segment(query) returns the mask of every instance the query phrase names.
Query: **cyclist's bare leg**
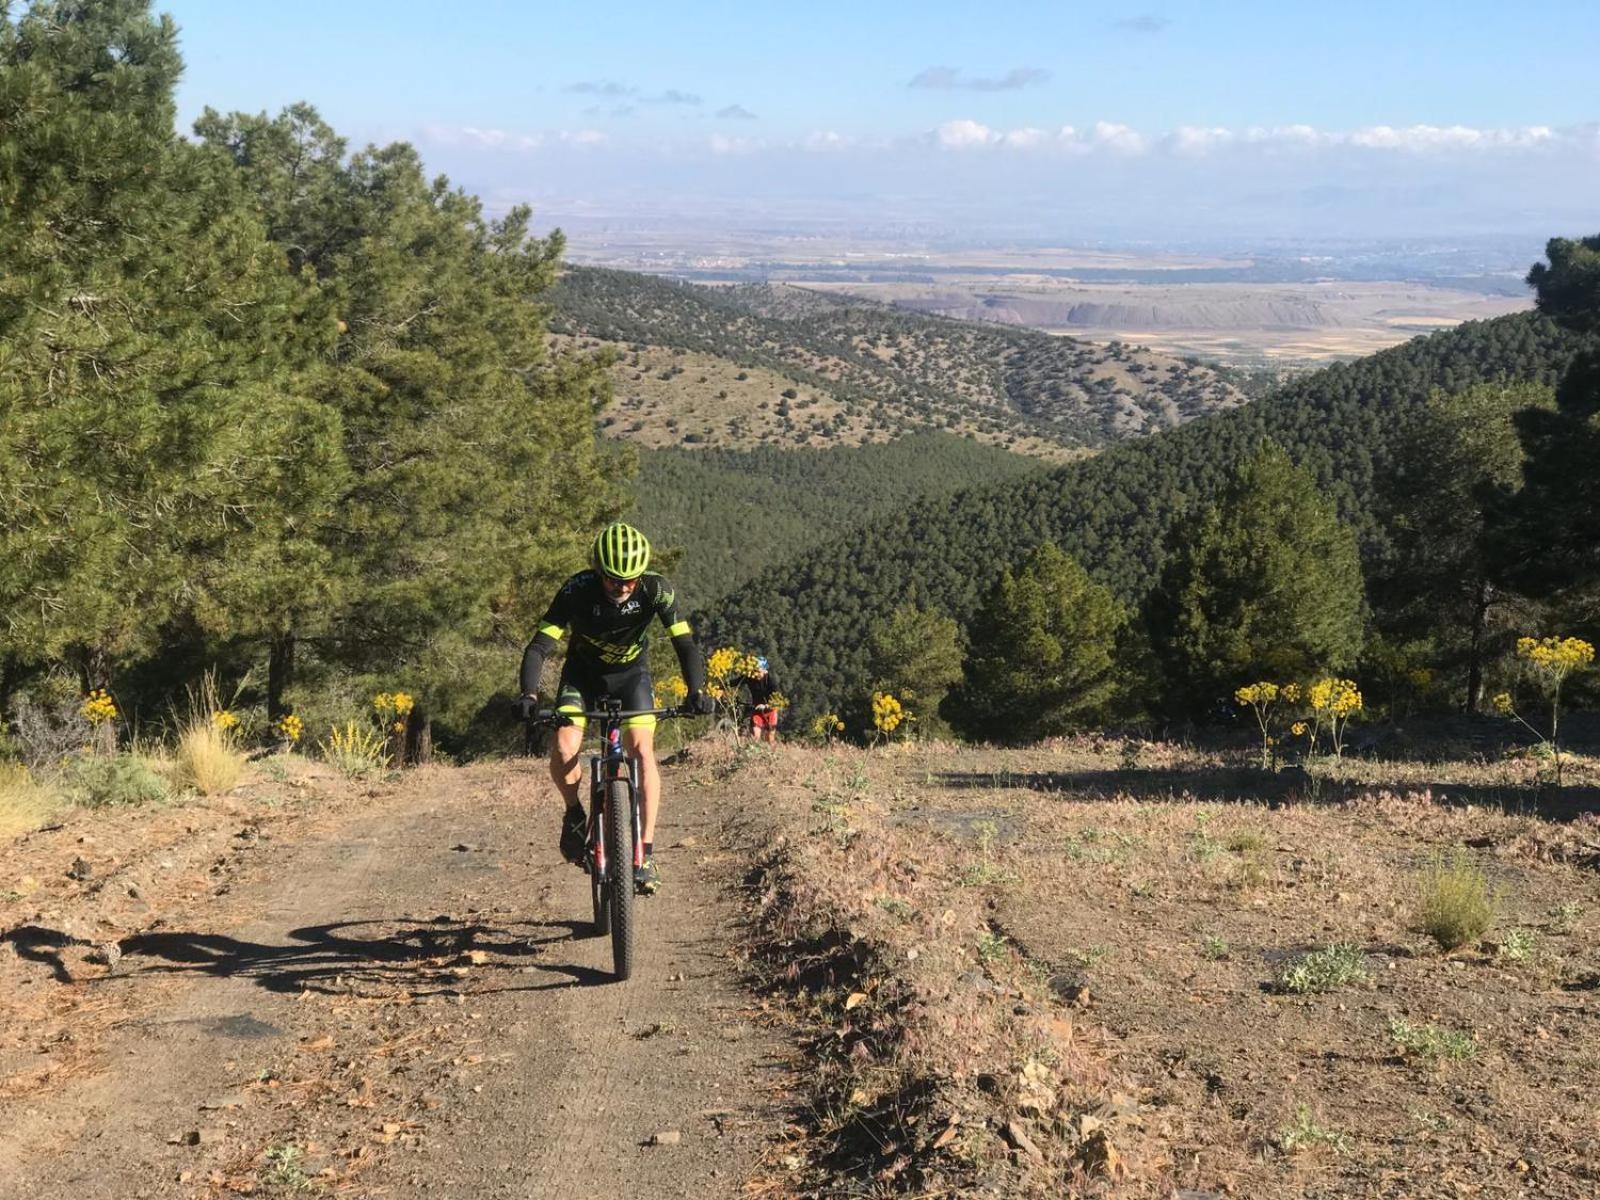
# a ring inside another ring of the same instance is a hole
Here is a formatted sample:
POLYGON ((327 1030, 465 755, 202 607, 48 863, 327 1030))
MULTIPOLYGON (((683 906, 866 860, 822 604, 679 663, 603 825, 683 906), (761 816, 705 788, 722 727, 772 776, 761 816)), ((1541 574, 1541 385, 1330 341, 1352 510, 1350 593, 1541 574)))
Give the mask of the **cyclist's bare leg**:
POLYGON ((637 758, 640 764, 640 798, 643 842, 653 843, 660 789, 659 773, 653 749, 654 728, 634 726, 623 729, 624 744, 630 756, 637 758))
POLYGON ((581 803, 579 790, 582 777, 582 769, 580 760, 584 729, 573 725, 565 725, 557 728, 550 761, 551 778, 567 807, 575 807, 581 803))

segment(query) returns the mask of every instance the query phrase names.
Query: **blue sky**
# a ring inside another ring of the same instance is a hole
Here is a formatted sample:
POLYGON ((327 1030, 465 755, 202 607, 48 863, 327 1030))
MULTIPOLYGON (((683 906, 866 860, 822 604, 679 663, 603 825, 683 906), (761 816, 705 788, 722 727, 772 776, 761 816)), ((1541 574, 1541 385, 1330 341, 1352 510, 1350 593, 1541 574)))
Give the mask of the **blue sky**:
MULTIPOLYGON (((574 3, 171 0, 157 5, 180 22, 189 69, 179 99, 185 123, 205 105, 256 111, 307 98, 351 141, 412 139, 433 165, 498 204, 524 198, 552 207, 593 204, 672 211, 849 205, 971 221, 1009 204, 1045 215, 1064 190, 1098 203, 1062 210, 1161 225, 1163 205, 1260 206, 1273 218, 1278 194, 1320 198, 1286 225, 1368 226, 1389 210, 1397 225, 1436 226, 1443 212, 1465 229, 1579 219, 1600 201, 1600 92, 1592 83, 1600 51, 1600 3, 1221 3, 1116 4, 925 0, 921 3, 574 3), (1363 216, 1332 203, 1341 192, 1358 196, 1363 216)), ((1172 228, 1206 223, 1203 211, 1176 215, 1172 228)))

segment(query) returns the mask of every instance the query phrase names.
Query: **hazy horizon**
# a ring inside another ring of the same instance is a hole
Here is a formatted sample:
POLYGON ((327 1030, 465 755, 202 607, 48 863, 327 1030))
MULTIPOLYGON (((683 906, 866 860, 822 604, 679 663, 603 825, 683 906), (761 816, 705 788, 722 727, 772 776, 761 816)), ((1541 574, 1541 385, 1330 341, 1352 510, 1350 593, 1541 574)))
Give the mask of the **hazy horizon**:
POLYGON ((1346 4, 1330 11, 1300 11, 1244 0, 1206 10, 1175 3, 1135 8, 1022 0, 992 12, 946 0, 867 6, 822 2, 798 13, 693 1, 669 8, 619 0, 602 25, 576 4, 528 6, 487 0, 442 12, 435 3, 359 0, 337 6, 289 0, 269 8, 174 0, 155 5, 178 20, 188 69, 180 95, 180 126, 186 129, 203 107, 271 112, 297 100, 311 101, 352 145, 407 139, 435 170, 497 209, 530 202, 542 229, 561 224, 583 239, 604 228, 724 228, 981 241, 1261 244, 1273 240, 1511 237, 1588 234, 1600 223, 1600 99, 1576 86, 1600 54, 1600 7, 1558 0, 1532 14, 1491 3, 1346 4))

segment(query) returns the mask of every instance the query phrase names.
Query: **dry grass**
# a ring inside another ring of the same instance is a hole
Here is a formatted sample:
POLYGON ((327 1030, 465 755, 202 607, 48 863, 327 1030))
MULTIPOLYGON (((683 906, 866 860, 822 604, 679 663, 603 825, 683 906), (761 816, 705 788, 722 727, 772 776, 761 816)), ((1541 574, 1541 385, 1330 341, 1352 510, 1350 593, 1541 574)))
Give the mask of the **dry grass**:
POLYGON ((207 673, 198 691, 190 691, 188 715, 181 720, 173 766, 173 779, 179 786, 191 788, 205 796, 219 795, 232 790, 241 780, 247 759, 239 747, 235 731, 238 722, 232 719, 218 693, 215 676, 207 673))
POLYGON ((1494 924, 1499 907, 1499 897, 1492 891, 1486 875, 1468 858, 1459 852, 1447 860, 1437 857, 1422 874, 1418 882, 1418 927, 1436 941, 1443 950, 1450 951, 1481 939, 1494 924))
POLYGON ((246 761, 245 756, 236 746, 229 732, 218 727, 209 719, 190 718, 180 732, 174 760, 176 781, 182 786, 189 787, 206 796, 223 794, 235 787, 242 776, 246 761))
POLYGON ((35 781, 26 769, 18 765, 0 764, 0 841, 5 841, 46 824, 64 807, 64 802, 55 792, 35 781))
POLYGON ((1118 1176, 1137 1194, 1150 1181, 1142 1132, 1121 1120, 1130 1086, 1115 1070, 1105 1033, 1062 1014, 1051 993, 1058 980, 993 920, 993 900, 1016 879, 1019 865, 995 828, 975 831, 981 848, 975 857, 963 838, 920 834, 894 819, 893 773, 902 755, 837 748, 824 754, 786 749, 743 762, 730 759, 734 786, 761 794, 785 833, 763 829, 757 842, 779 846, 764 864, 755 959, 770 973, 763 983, 789 998, 789 1009, 814 1035, 807 1084, 816 1121, 809 1130, 812 1162, 876 1180, 881 1188, 927 1195, 966 1194, 985 1180, 1015 1195, 1031 1186, 1092 1189, 1118 1176))
MULTIPOLYGON (((1549 1195, 1591 1195, 1584 1086, 1597 1060, 1573 1004, 1600 976, 1593 946, 1597 816, 1550 821, 1532 811, 1543 795, 1521 768, 1492 757, 1326 762, 1272 779, 1239 767, 1245 753, 1086 736, 1019 751, 926 745, 867 753, 843 748, 752 757, 727 783, 788 820, 786 876, 774 891, 874 947, 868 968, 838 982, 840 1000, 820 1011, 821 1045, 849 1052, 838 1031, 873 1021, 872 1057, 836 1063, 825 1151, 845 1137, 896 1150, 855 1160, 866 1175, 893 1171, 902 1153, 912 1160, 892 1181, 897 1188, 1024 1194, 1035 1183, 1086 1196, 1107 1183, 1123 1195, 1166 1182, 1204 1194, 1301 1195, 1306 1163, 1359 1162, 1358 1181, 1400 1161, 1419 1176, 1460 1168, 1474 1186, 1501 1181, 1500 1166, 1466 1166, 1483 1125, 1440 1127, 1414 1142, 1415 1111, 1432 1111, 1435 1072, 1400 1068, 1446 1064, 1463 1087, 1507 1096, 1492 1132, 1497 1165, 1535 1146, 1549 1167, 1549 1195), (1417 926, 1418 861, 1465 846, 1470 864, 1502 888, 1503 927, 1524 932, 1442 962, 1417 926), (1120 1108, 1119 1093, 1138 1119, 1084 1130, 1120 1108), (1071 1039, 1037 1037, 1052 1020, 1070 1022, 1071 1039), (1102 1163, 1100 1134, 1115 1153, 1115 1185, 1102 1163), (868 998, 840 1013, 852 993, 868 998)), ((1358 1182, 1327 1187, 1328 1197, 1364 1194, 1358 1182)), ((1600 783, 1592 757, 1574 788, 1600 783)), ((1510 1197, 1515 1189, 1484 1185, 1480 1194, 1510 1197)))

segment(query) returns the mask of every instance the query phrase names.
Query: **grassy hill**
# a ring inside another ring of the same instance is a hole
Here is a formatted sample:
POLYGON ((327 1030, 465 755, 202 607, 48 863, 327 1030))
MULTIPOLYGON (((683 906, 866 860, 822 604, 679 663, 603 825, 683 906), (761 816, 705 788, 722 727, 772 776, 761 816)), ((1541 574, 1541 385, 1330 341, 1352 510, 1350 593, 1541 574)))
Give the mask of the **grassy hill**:
POLYGON ((555 334, 585 347, 610 343, 619 353, 613 371, 616 399, 602 420, 609 434, 647 446, 712 445, 725 447, 859 445, 925 430, 944 430, 1057 461, 1243 404, 1258 388, 1252 377, 1123 345, 1098 346, 1033 331, 908 313, 875 303, 779 285, 708 288, 628 272, 572 267, 551 294, 555 334))
POLYGON ((682 548, 681 561, 672 568, 672 578, 693 605, 707 605, 783 561, 858 526, 871 525, 920 500, 964 488, 990 484, 1047 469, 1039 461, 946 433, 919 433, 886 443, 813 449, 702 450, 648 449, 640 451, 634 517, 662 545, 682 548))
POLYGON ((866 633, 890 603, 908 599, 968 622, 995 575, 1045 538, 1053 539, 1129 603, 1143 598, 1165 558, 1170 531, 1178 517, 1213 494, 1230 466, 1269 437, 1314 473, 1359 533, 1369 559, 1383 556, 1387 540, 1368 502, 1393 446, 1433 389, 1456 392, 1476 382, 1499 379, 1554 382, 1573 352, 1575 340, 1535 314, 1525 314, 1464 326, 1299 378, 1265 400, 1021 480, 926 500, 822 545, 762 576, 715 608, 706 624, 709 639, 768 646, 785 681, 804 705, 832 704, 862 671, 866 633))

